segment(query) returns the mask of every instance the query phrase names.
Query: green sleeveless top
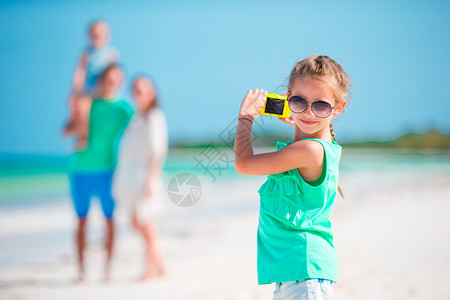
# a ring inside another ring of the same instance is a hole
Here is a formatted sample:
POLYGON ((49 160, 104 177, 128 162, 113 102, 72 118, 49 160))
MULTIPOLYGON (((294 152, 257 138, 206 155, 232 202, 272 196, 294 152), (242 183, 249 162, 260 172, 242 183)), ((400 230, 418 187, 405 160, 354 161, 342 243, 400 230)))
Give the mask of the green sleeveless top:
MULTIPOLYGON (((307 183, 300 175, 296 168, 285 172, 269 175, 266 181, 258 191, 260 198, 260 213, 257 239, 258 253, 257 257, 258 279, 258 284, 264 284, 316 278, 329 280, 337 282, 338 265, 336 252, 333 243, 333 234, 329 218, 336 196, 338 184, 338 168, 342 147, 335 142, 331 143, 321 139, 304 139, 318 141, 324 147, 324 163, 322 175, 316 183, 307 183)), ((277 151, 291 143, 277 142, 277 151)))

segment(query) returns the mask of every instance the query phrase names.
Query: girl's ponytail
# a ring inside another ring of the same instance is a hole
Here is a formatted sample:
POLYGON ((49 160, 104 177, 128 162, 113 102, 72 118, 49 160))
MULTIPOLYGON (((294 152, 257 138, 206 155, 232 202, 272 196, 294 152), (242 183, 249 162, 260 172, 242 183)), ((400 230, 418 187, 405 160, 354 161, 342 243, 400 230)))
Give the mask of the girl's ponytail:
MULTIPOLYGON (((332 137, 336 143, 336 136, 333 129, 333 125, 330 121, 330 132, 332 136, 332 137)), ((338 190, 342 198, 344 198, 344 194, 342 189, 338 184, 338 190)))
POLYGON ((342 188, 338 185, 338 189, 339 193, 343 199, 344 197, 345 199, 344 194, 342 188))
POLYGON ((330 132, 332 136, 332 137, 336 143, 336 136, 333 129, 333 125, 330 121, 330 132))

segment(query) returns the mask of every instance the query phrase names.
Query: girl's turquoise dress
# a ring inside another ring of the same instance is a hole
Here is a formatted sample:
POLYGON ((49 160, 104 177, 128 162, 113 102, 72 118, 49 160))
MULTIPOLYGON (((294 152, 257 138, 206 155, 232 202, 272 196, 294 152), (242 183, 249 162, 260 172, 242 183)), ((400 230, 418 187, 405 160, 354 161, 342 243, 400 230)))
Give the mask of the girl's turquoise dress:
MULTIPOLYGON (((317 141, 324 147, 324 163, 322 175, 317 181, 308 183, 303 180, 296 168, 285 172, 269 175, 266 182, 258 190, 260 197, 260 212, 257 241, 258 248, 257 263, 259 284, 266 284, 274 282, 283 282, 316 278, 329 280, 337 282, 338 265, 336 252, 333 243, 333 234, 329 218, 336 196, 338 184, 338 166, 343 148, 334 141, 330 143, 321 139, 303 139, 317 141)), ((277 142, 277 151, 290 144, 290 143, 277 142)))

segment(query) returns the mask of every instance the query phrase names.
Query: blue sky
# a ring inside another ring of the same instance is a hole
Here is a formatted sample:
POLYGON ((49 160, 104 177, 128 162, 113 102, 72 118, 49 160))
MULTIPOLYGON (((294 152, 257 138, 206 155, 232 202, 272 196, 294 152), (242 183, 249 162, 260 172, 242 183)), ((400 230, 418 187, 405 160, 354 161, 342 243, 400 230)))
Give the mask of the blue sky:
MULTIPOLYGON (((63 155, 70 152, 72 142, 59 134, 67 116, 67 102, 73 71, 81 51, 87 43, 86 27, 94 19, 101 18, 109 22, 112 30, 111 44, 118 48, 128 79, 139 73, 151 74, 157 84, 162 105, 168 119, 170 142, 185 141, 215 140, 237 115, 240 103, 248 88, 262 88, 281 93, 289 72, 297 60, 313 54, 326 54, 339 62, 351 77, 354 96, 348 109, 335 125, 335 131, 341 141, 393 138, 409 130, 423 131, 433 127, 449 133, 450 96, 448 91, 450 63, 450 3, 445 1, 324 1, 319 4, 312 1, 248 1, 244 3, 240 1, 112 1, 1 1, 0 6, 0 134, 0 152, 63 155)), ((293 133, 293 128, 274 119, 265 123, 267 130, 285 135, 293 133)), ((122 93, 129 98, 128 81, 122 93)))

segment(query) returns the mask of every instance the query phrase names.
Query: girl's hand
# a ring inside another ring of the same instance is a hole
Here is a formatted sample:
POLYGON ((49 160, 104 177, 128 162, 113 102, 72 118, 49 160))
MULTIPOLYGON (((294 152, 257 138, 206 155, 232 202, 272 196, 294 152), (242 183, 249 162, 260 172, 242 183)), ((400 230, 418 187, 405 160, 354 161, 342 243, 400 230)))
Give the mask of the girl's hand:
POLYGON ((239 117, 249 117, 255 119, 261 116, 259 112, 264 105, 268 92, 267 90, 259 89, 252 90, 250 89, 247 93, 241 105, 239 113, 239 117))
POLYGON ((287 118, 283 118, 279 117, 278 119, 287 124, 291 125, 295 125, 295 122, 292 116, 291 116, 287 118))

